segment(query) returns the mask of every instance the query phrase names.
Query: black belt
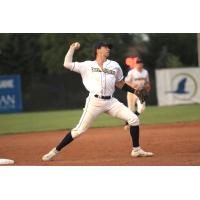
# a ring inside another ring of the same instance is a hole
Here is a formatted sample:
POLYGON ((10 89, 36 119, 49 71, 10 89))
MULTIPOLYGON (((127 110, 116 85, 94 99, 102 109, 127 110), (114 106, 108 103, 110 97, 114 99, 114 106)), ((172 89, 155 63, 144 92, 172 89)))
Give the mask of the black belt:
POLYGON ((102 96, 95 94, 94 97, 107 100, 112 98, 112 96, 102 96))

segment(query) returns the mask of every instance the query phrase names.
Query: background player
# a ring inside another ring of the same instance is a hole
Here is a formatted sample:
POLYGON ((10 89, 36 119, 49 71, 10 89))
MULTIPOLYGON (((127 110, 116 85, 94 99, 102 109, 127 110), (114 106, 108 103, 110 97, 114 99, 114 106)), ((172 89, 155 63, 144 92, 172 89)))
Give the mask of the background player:
MULTIPOLYGON (((151 88, 148 71, 145 69, 144 68, 142 60, 138 57, 136 57, 134 58, 135 62, 134 66, 128 73, 128 74, 125 79, 125 82, 128 82, 132 84, 132 88, 133 87, 139 90, 143 89, 148 93, 150 92, 151 88)), ((144 101, 143 103, 135 94, 128 92, 127 93, 127 102, 129 109, 139 116, 143 111, 144 113, 146 102, 144 101)), ((129 127, 129 126, 127 122, 126 121, 125 130, 129 127)))
POLYGON ((135 114, 127 107, 112 96, 115 90, 115 86, 127 92, 137 92, 138 96, 140 93, 123 81, 123 73, 118 63, 114 61, 108 59, 112 45, 106 42, 96 42, 95 48, 96 60, 92 61, 78 62, 73 62, 73 57, 74 51, 80 48, 80 44, 77 42, 71 45, 65 57, 64 63, 64 67, 70 70, 78 73, 82 76, 82 80, 84 85, 89 92, 89 96, 87 97, 85 107, 81 118, 77 126, 68 133, 59 144, 48 153, 42 157, 43 161, 47 161, 50 160, 57 154, 67 145, 87 130, 91 125, 94 120, 102 113, 106 113, 113 117, 121 119, 127 121, 130 126, 130 133, 132 141, 133 147, 131 154, 134 157, 145 156, 153 156, 153 153, 149 152, 146 152, 140 148, 139 141, 139 120, 136 114, 135 114))

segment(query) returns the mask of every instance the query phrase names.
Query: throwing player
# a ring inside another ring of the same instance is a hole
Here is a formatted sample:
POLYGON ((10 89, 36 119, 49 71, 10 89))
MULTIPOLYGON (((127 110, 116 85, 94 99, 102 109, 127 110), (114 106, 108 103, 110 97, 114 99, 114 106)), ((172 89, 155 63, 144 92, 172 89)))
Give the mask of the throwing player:
MULTIPOLYGON (((133 87, 139 90, 144 90, 148 93, 150 92, 151 88, 148 71, 145 69, 144 68, 142 60, 138 57, 135 57, 135 61, 136 60, 134 68, 129 71, 128 74, 125 79, 125 82, 131 83, 133 87)), ((146 103, 144 102, 146 101, 141 102, 141 101, 135 94, 128 92, 127 93, 127 102, 129 109, 135 113, 138 117, 143 111, 144 113, 146 103)), ((128 129, 129 126, 127 122, 124 128, 125 130, 128 129)))
POLYGON ((61 142, 48 153, 42 157, 43 161, 47 161, 51 160, 55 156, 67 145, 83 133, 90 127, 92 123, 100 114, 105 113, 109 114, 110 116, 124 120, 128 122, 130 126, 130 133, 132 141, 133 147, 131 152, 131 156, 135 157, 139 157, 141 156, 145 157, 149 156, 153 156, 153 153, 144 151, 140 146, 139 141, 139 120, 136 114, 135 114, 127 107, 121 103, 115 98, 112 96, 115 90, 115 86, 127 92, 132 92, 130 93, 138 92, 128 84, 123 81, 123 73, 121 68, 117 62, 108 59, 112 45, 106 42, 97 42, 95 45, 95 49, 96 59, 93 61, 77 62, 73 62, 73 57, 75 50, 80 49, 80 44, 77 42, 71 45, 65 57, 64 63, 64 67, 72 71, 76 72, 80 74, 84 85, 89 92, 89 96, 87 97, 85 107, 83 113, 79 122, 75 128, 68 132, 61 142))

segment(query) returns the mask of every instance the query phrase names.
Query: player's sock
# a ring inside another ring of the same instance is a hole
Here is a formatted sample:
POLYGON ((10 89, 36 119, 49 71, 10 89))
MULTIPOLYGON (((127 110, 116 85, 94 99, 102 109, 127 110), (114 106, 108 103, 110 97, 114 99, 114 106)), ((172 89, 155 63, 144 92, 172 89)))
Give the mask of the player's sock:
POLYGON ((137 111, 133 112, 138 116, 141 114, 137 111))
POLYGON ((139 147, 139 126, 131 126, 130 128, 130 132, 132 140, 133 147, 139 147))
POLYGON ((72 135, 71 134, 71 130, 63 139, 56 148, 56 150, 60 151, 60 150, 73 141, 72 135))

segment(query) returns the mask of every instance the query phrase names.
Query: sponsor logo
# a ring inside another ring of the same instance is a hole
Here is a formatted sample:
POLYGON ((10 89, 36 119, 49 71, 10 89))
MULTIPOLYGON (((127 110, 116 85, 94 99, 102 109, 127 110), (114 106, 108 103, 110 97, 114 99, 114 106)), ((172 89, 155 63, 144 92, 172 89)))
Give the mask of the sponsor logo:
POLYGON ((197 83, 194 77, 190 74, 185 73, 181 73, 174 76, 171 81, 171 90, 166 92, 168 94, 169 94, 173 95, 176 99, 184 101, 189 100, 196 95, 197 91, 197 83))
POLYGON ((11 108, 9 109, 14 109, 16 106, 15 95, 0 95, 0 109, 7 109, 11 108))
POLYGON ((115 71, 104 68, 103 71, 102 71, 98 68, 92 67, 91 70, 92 68, 92 72, 102 72, 109 74, 115 75, 115 71))
POLYGON ((0 76, 0 113, 11 112, 18 112, 22 110, 21 91, 21 87, 20 76, 18 75, 6 75, 8 76, 3 75, 5 76, 0 76))
POLYGON ((0 80, 0 89, 7 89, 14 88, 14 80, 12 79, 8 80, 0 80))

